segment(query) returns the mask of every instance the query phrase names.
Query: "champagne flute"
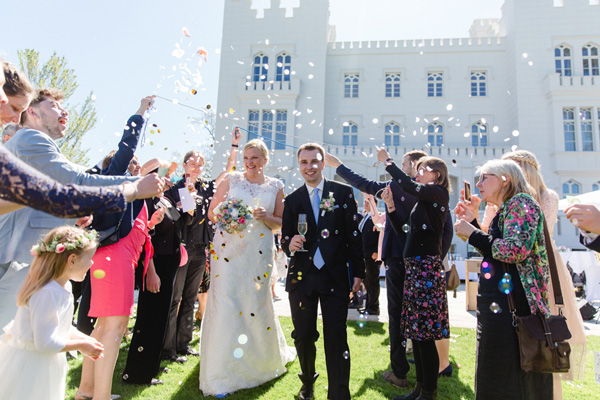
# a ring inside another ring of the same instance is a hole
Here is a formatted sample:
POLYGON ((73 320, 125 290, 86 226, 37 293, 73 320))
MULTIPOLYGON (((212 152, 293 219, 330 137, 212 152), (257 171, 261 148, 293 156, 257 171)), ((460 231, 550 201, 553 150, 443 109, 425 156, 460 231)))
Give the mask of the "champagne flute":
MULTIPOLYGON (((299 214, 298 217, 298 223, 297 227, 298 229, 298 233, 303 236, 307 233, 308 226, 307 221, 307 214, 299 214)), ((301 248, 296 251, 300 252, 305 252, 307 251, 303 246, 303 242, 301 248)))
POLYGON ((253 205, 254 209, 255 209, 261 206, 261 199, 260 197, 257 197, 253 198, 253 205))

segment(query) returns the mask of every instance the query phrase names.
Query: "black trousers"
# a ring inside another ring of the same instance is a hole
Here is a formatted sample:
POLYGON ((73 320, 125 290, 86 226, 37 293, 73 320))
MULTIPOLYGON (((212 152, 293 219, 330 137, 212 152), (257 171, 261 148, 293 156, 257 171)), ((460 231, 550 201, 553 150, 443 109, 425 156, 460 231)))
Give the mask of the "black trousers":
POLYGON ((206 265, 205 245, 190 245, 186 247, 188 254, 188 264, 178 268, 173 291, 173 297, 166 335, 163 350, 163 355, 168 356, 176 355, 176 353, 186 351, 193 337, 194 317, 194 307, 206 265))
POLYGON ((169 315, 173 292, 173 287, 177 271, 179 267, 180 255, 178 248, 177 253, 168 255, 154 255, 153 259, 157 273, 161 281, 160 292, 152 293, 146 290, 140 290, 138 300, 137 317, 122 379, 128 383, 147 384, 159 373, 161 354, 169 315))
POLYGON ((392 371, 399 379, 405 379, 410 367, 406 357, 406 339, 400 326, 403 303, 403 296, 405 276, 405 267, 402 258, 388 258, 386 261, 387 268, 386 275, 386 283, 388 304, 389 322, 390 350, 390 356, 392 371))
MULTIPOLYGON (((88 335, 92 333, 96 321, 96 317, 89 317, 88 315, 90 307, 91 297, 91 292, 90 271, 88 271, 86 275, 79 288, 81 296, 77 310, 77 324, 76 326, 79 331, 88 335)), ((75 297, 75 290, 74 295, 75 297)))
POLYGON ((379 277, 381 261, 374 261, 369 254, 365 259, 365 285, 367 292, 367 298, 365 308, 370 309, 379 310, 379 296, 380 294, 379 277))
POLYGON ((350 399, 349 385, 350 367, 350 358, 346 330, 348 291, 332 279, 325 265, 320 271, 314 265, 304 277, 304 281, 300 287, 289 293, 289 299, 294 328, 292 335, 297 351, 302 373, 300 378, 304 382, 311 382, 315 373, 316 343, 319 336, 317 329, 317 322, 318 302, 321 306, 323 322, 324 346, 328 379, 328 400, 345 400, 350 399))

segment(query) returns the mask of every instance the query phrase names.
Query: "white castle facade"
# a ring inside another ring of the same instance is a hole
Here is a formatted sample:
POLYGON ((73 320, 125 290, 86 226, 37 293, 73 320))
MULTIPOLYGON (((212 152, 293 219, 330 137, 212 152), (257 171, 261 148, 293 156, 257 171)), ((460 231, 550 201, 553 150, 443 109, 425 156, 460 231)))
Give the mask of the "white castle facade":
MULTIPOLYGON (((463 180, 476 183, 476 167, 516 147, 534 152, 541 163, 545 182, 561 196, 600 190, 600 0, 505 0, 500 19, 474 20, 467 38, 335 42, 335 27, 329 25, 329 5, 327 0, 301 0, 294 7, 272 0, 271 8, 258 7, 250 0, 225 0, 218 107, 217 137, 228 137, 233 124, 271 140, 272 155, 266 174, 284 179, 288 193, 303 182, 297 169, 295 147, 309 141, 319 142, 356 172, 377 180, 387 180, 383 167, 375 165, 374 145, 385 145, 397 161, 409 150, 420 149, 447 161, 451 174, 453 190, 450 207, 455 207, 463 180)), ((555 227, 556 244, 580 249, 575 229, 563 216, 555 227)), ((216 148, 217 155, 229 151, 229 141, 221 141, 216 148)), ((456 238, 456 253, 466 255, 466 245, 456 238)), ((326 168, 325 177, 339 180, 332 168, 326 168)))

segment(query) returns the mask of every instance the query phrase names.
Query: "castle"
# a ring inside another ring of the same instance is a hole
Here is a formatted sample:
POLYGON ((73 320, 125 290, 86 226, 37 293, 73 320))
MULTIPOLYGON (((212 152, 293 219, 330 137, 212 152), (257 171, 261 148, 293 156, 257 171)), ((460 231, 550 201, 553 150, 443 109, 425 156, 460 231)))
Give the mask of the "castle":
MULTIPOLYGON (((469 180, 474 187, 477 166, 514 148, 530 150, 539 158, 546 183, 562 197, 600 189, 600 8, 600 0, 505 0, 500 19, 474 20, 468 38, 336 42, 335 27, 329 24, 329 5, 327 0, 300 0, 292 7, 289 2, 271 0, 271 8, 259 7, 252 0, 225 0, 218 101, 216 137, 227 137, 234 123, 254 134, 270 138, 271 157, 266 174, 285 180, 287 194, 301 184, 294 148, 308 141, 320 142, 353 170, 372 179, 385 180, 387 176, 383 167, 376 164, 374 145, 385 145, 396 160, 409 150, 421 149, 446 161, 450 169, 452 188, 450 207, 456 204, 463 180, 469 180)), ((576 229, 559 214, 554 237, 558 245, 580 249, 576 229)), ((216 144, 216 155, 229 151, 228 140, 216 144)), ((331 168, 325 169, 327 179, 339 179, 331 168)), ((455 238, 458 253, 465 254, 465 245, 455 238)))

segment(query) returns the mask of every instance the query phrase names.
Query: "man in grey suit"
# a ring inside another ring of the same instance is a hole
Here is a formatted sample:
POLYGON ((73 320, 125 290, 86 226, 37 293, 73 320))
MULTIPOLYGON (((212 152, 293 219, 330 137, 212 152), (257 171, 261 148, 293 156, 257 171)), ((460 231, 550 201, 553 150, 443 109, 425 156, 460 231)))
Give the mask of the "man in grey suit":
MULTIPOLYGON (((136 180, 138 178, 91 175, 85 172, 86 168, 70 162, 60 151, 54 140, 63 138, 68 120, 68 112, 61 107, 62 93, 53 89, 41 89, 21 117, 23 127, 6 144, 6 148, 22 160, 51 177, 64 184, 75 184, 91 186, 102 186, 115 185, 123 182, 136 180)), ((14 317, 16 310, 16 296, 27 273, 29 265, 33 258, 29 251, 33 244, 52 229, 56 227, 75 223, 76 219, 62 219, 28 207, 8 214, 0 216, 0 328, 14 317)))

